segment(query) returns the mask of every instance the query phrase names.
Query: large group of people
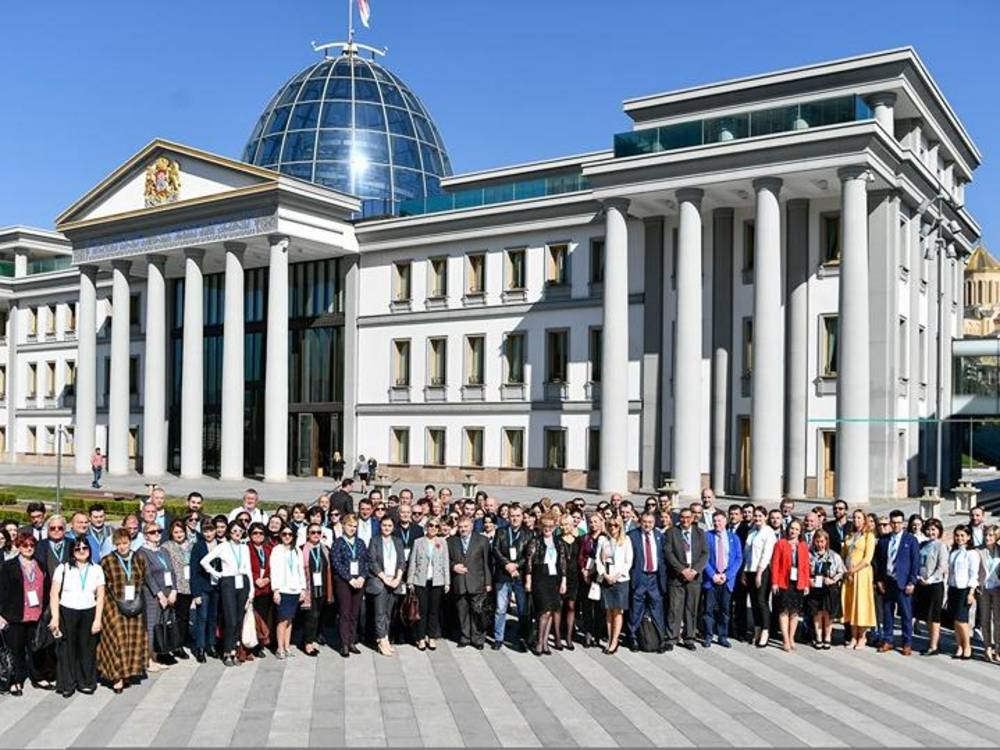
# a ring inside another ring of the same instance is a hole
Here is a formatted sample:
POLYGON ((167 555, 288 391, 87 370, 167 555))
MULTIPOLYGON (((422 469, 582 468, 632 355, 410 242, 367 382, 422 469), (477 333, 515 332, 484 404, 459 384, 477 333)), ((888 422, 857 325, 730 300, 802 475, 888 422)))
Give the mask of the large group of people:
POLYGON ((265 512, 252 488, 228 515, 207 516, 200 493, 189 494, 184 512, 173 516, 159 487, 112 530, 100 503, 64 517, 35 502, 27 507, 30 523, 3 522, 0 537, 0 647, 9 650, 14 668, 2 688, 11 696, 22 695, 25 684, 66 695, 95 692, 100 681, 116 692, 183 659, 218 659, 229 668, 269 654, 280 660, 303 654, 314 658, 327 646, 349 659, 365 643, 389 658, 402 643, 433 652, 445 637, 475 649, 506 647, 541 657, 562 649, 599 648, 611 656, 622 646, 649 652, 732 646, 733 640, 794 651, 799 643, 824 651, 834 647, 834 624, 843 623, 843 647, 895 651, 907 656, 913 652, 915 623, 925 623, 927 656, 940 654, 942 625, 954 632, 954 658, 970 660, 978 636, 985 660, 1000 662, 1000 528, 987 524, 981 507, 951 531, 949 545, 942 522, 893 511, 887 517, 849 509, 842 500, 798 514, 790 499, 774 510, 748 503, 719 508, 712 490, 679 510, 668 495, 646 497, 641 509, 618 493, 590 508, 581 497, 562 503, 543 498, 534 504, 503 503, 483 492, 472 498, 454 498, 449 488, 427 485, 419 498, 409 488, 384 498, 378 489, 357 496, 349 476, 310 506, 300 503, 265 512))

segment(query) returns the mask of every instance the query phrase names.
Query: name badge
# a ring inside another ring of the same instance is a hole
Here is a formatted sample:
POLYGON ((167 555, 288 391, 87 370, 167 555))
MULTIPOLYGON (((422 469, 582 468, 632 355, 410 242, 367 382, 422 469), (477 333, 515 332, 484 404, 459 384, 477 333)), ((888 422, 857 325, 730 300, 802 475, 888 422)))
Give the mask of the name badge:
POLYGON ((183 568, 183 577, 186 581, 190 580, 190 565, 185 565, 183 568))
POLYGON ((237 590, 242 590, 244 587, 244 578, 242 574, 235 576, 234 581, 236 591, 237 590))
POLYGON ((355 577, 359 575, 359 565, 358 561, 351 561, 349 571, 351 576, 355 577))
POLYGON ((164 587, 173 587, 172 576, 172 572, 164 572, 164 587))
POLYGON ((792 567, 790 570, 790 581, 797 582, 798 576, 798 571, 797 567, 792 567))
POLYGON ((509 560, 513 562, 517 560, 517 550, 516 546, 510 546, 509 549, 509 560))
POLYGON ((411 549, 409 548, 404 548, 404 559, 407 563, 409 561, 411 549))
POLYGON ((312 572, 312 585, 316 587, 322 586, 323 581, 321 572, 312 572))
POLYGON ((821 574, 813 577, 813 581, 812 586, 815 588, 820 588, 824 587, 824 578, 821 574))
POLYGON ((27 598, 29 607, 38 607, 40 603, 38 595, 35 590, 29 590, 27 593, 27 598))
POLYGON ((546 563, 547 565, 549 575, 555 576, 557 573, 557 565, 555 561, 550 561, 546 563))
POLYGON ((135 586, 131 584, 126 584, 124 591, 124 597, 125 601, 129 602, 133 601, 136 597, 136 590, 135 586))

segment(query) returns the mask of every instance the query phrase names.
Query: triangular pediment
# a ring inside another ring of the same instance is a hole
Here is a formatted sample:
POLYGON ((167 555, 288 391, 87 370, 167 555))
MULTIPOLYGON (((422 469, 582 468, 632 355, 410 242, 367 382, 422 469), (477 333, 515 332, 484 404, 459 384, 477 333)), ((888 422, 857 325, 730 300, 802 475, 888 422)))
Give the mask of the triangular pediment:
POLYGON ((57 228, 63 229, 82 224, 135 216, 147 212, 156 212, 240 194, 276 184, 279 175, 275 172, 190 147, 159 139, 152 142, 108 176, 60 215, 56 221, 57 228))

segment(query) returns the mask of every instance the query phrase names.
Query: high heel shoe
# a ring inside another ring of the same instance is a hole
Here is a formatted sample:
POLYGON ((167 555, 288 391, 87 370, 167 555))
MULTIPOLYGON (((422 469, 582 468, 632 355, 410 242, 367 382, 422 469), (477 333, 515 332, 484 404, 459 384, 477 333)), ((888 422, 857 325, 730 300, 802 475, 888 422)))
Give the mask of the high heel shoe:
POLYGON ((620 644, 616 643, 613 648, 609 648, 605 650, 605 653, 609 655, 613 655, 617 653, 620 644))

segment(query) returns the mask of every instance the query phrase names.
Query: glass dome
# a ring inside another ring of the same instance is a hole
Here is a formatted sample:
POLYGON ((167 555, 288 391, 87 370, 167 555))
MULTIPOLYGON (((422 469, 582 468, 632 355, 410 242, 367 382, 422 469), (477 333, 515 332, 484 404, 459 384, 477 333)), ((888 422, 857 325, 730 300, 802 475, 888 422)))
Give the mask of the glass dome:
POLYGON ((256 124, 242 155, 244 161, 358 196, 362 201, 362 216, 398 214, 401 202, 441 195, 440 178, 451 174, 451 164, 438 130, 417 96, 396 76, 374 60, 361 58, 357 52, 345 51, 335 58, 326 58, 306 68, 283 85, 273 97, 256 124))

